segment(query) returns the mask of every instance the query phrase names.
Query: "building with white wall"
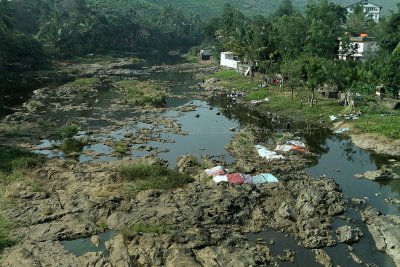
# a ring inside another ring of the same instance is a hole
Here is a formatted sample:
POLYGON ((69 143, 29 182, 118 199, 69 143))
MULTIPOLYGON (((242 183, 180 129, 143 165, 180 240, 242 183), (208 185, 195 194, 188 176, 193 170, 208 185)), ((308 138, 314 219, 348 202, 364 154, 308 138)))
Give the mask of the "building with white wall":
POLYGON ((364 60, 366 56, 376 53, 379 47, 376 38, 372 37, 364 36, 358 37, 350 37, 348 44, 345 44, 341 38, 339 38, 340 43, 339 44, 339 51, 338 55, 339 59, 344 60, 352 59, 355 60, 364 60))
POLYGON ((353 13, 356 8, 357 5, 361 5, 363 7, 363 11, 365 15, 366 18, 369 19, 373 20, 375 22, 379 22, 380 16, 380 12, 382 8, 382 7, 376 4, 372 3, 367 0, 362 0, 358 2, 351 5, 346 6, 347 13, 349 14, 353 13))
POLYGON ((232 52, 221 52, 220 63, 221 66, 225 66, 231 68, 237 69, 238 67, 238 61, 239 63, 237 56, 232 52))

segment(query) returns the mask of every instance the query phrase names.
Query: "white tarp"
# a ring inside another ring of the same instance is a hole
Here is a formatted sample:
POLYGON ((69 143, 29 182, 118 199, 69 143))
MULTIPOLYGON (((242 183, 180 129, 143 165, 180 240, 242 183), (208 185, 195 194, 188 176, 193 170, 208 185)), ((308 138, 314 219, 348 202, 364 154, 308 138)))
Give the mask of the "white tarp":
POLYGON ((269 160, 276 159, 283 159, 285 158, 281 155, 280 155, 273 151, 268 150, 266 147, 260 145, 256 145, 255 148, 256 148, 258 153, 260 156, 269 160))

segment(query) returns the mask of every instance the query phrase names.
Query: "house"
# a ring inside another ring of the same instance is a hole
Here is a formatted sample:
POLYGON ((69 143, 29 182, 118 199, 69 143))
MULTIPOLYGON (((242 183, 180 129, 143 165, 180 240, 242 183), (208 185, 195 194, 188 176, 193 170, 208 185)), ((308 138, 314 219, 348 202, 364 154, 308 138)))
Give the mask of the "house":
POLYGON ((231 68, 237 69, 238 68, 238 64, 239 62, 237 56, 232 52, 221 52, 220 64, 221 66, 225 66, 231 68))
POLYGON ((237 72, 242 74, 246 76, 249 75, 253 75, 252 70, 252 66, 248 64, 242 62, 238 60, 238 57, 232 52, 221 52, 220 65, 223 66, 231 68, 236 69, 237 72))
POLYGON ((361 36, 355 37, 349 37, 349 43, 346 45, 343 39, 339 37, 339 47, 338 56, 340 60, 346 60, 351 57, 353 60, 364 60, 366 56, 370 55, 375 53, 379 48, 376 38, 372 37, 369 37, 365 34, 361 34, 361 36))
POLYGON ((363 7, 363 11, 367 19, 370 19, 377 23, 378 21, 379 23, 380 16, 380 12, 382 8, 383 7, 373 3, 372 3, 367 0, 362 0, 354 4, 346 6, 347 13, 349 14, 353 13, 357 5, 361 5, 363 7))
POLYGON ((201 49, 199 53, 199 56, 200 60, 210 60, 212 56, 212 50, 210 49, 201 49))

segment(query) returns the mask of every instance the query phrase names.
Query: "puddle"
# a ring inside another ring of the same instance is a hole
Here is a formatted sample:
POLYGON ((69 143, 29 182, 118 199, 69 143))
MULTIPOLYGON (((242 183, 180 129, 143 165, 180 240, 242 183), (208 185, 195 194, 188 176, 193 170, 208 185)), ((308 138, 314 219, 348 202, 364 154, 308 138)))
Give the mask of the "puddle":
POLYGON ((82 238, 73 240, 69 240, 61 241, 61 243, 67 251, 73 254, 78 257, 79 257, 89 252, 103 252, 106 258, 107 257, 109 256, 109 252, 105 246, 105 242, 111 239, 117 235, 117 232, 113 231, 108 231, 103 233, 99 234, 100 240, 99 245, 98 247, 93 244, 90 240, 90 236, 89 238, 82 238))
POLYGON ((315 261, 315 256, 311 250, 301 247, 295 239, 291 238, 280 232, 274 231, 261 231, 263 232, 245 234, 248 240, 255 243, 260 239, 266 243, 270 249, 272 257, 276 257, 279 255, 285 255, 284 250, 288 249, 294 253, 294 262, 279 262, 279 266, 285 267, 286 266, 300 266, 315 267, 319 267, 322 265, 315 261), (273 245, 270 244, 271 239, 273 241, 273 245))

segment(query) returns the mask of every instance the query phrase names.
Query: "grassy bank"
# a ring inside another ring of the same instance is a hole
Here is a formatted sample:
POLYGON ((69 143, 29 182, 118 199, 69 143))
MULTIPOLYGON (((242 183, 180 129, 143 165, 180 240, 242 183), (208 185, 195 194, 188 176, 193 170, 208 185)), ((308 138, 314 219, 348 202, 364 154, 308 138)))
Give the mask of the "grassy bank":
POLYGON ((140 106, 150 105, 153 106, 161 106, 165 105, 165 94, 162 89, 161 85, 154 82, 148 81, 127 80, 123 80, 115 83, 116 86, 121 89, 125 92, 128 100, 140 106))
MULTIPOLYGON (((30 175, 30 171, 34 168, 38 167, 44 163, 44 158, 28 151, 13 147, 0 146, 0 210, 9 207, 14 202, 11 196, 13 192, 9 192, 8 187, 15 182, 28 184, 32 191, 38 190, 39 192, 42 187, 41 182, 30 175)), ((15 227, 15 223, 12 222, 0 213, 0 250, 13 244, 14 242, 11 236, 11 230, 15 227)))
POLYGON ((245 100, 249 102, 252 100, 263 100, 268 97, 268 101, 262 102, 257 104, 256 108, 262 111, 276 112, 284 116, 295 118, 297 120, 305 120, 317 122, 322 120, 328 126, 332 125, 329 118, 330 115, 345 115, 353 112, 360 111, 363 115, 357 120, 351 120, 354 127, 353 131, 356 133, 373 133, 390 138, 396 139, 400 138, 400 111, 392 111, 385 107, 374 97, 369 97, 352 110, 350 110, 340 105, 338 99, 328 99, 315 92, 316 102, 315 106, 311 106, 306 102, 312 95, 311 91, 305 88, 299 87, 292 89, 284 86, 281 88, 277 86, 273 85, 263 88, 260 87, 260 82, 261 76, 257 76, 252 78, 237 74, 235 70, 227 69, 223 69, 207 77, 209 78, 214 77, 219 79, 219 85, 229 91, 233 91, 240 90, 245 92, 245 100))
POLYGON ((137 191, 151 189, 163 189, 165 190, 177 188, 194 181, 194 179, 187 175, 173 170, 168 169, 167 167, 161 166, 157 164, 151 164, 143 161, 139 161, 131 164, 127 164, 120 166, 119 171, 120 176, 124 181, 129 183, 129 187, 134 191, 137 191))

